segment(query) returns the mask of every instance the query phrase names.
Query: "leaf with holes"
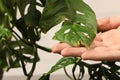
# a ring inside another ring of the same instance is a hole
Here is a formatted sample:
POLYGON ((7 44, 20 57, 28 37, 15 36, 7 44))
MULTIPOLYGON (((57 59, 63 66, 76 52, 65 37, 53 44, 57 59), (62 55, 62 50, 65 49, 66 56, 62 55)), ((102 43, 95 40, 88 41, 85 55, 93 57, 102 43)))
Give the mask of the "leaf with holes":
POLYGON ((17 3, 21 16, 24 16, 24 14, 26 6, 30 4, 30 0, 17 0, 17 3))
POLYGON ((43 74, 39 80, 50 80, 48 79, 50 75, 50 74, 56 71, 69 65, 77 63, 76 62, 76 58, 74 57, 64 57, 60 59, 51 69, 48 73, 45 73, 44 76, 43 74))
MULTIPOLYGON (((59 41, 67 43, 73 46, 78 46, 82 45, 88 47, 89 47, 95 36, 97 31, 96 28, 97 27, 96 18, 95 14, 90 7, 81 0, 75 0, 77 1, 70 0, 69 2, 69 6, 71 4, 72 7, 74 12, 75 12, 75 14, 71 16, 73 17, 69 19, 69 18, 66 19, 63 24, 61 29, 56 33, 53 39, 59 40, 59 41)), ((70 12, 69 14, 71 14, 70 12)))
POLYGON ((64 57, 60 59, 51 69, 48 73, 49 73, 49 74, 54 72, 59 69, 63 68, 71 64, 74 64, 76 62, 76 58, 72 57, 64 57))
POLYGON ((77 46, 81 45, 81 44, 86 46, 87 48, 89 44, 90 45, 95 36, 95 33, 94 33, 87 28, 84 27, 84 26, 77 24, 64 24, 62 28, 55 34, 54 39, 56 39, 62 42, 68 43, 69 44, 73 46, 77 46))

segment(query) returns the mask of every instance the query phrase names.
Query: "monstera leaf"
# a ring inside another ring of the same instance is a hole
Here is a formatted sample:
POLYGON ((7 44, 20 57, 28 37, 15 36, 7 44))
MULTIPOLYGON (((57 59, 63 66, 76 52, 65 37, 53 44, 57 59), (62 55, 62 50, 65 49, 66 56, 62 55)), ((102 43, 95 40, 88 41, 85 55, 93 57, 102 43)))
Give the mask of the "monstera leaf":
POLYGON ((48 79, 50 76, 50 74, 56 71, 69 65, 74 64, 76 63, 77 59, 73 57, 64 57, 60 59, 51 69, 48 73, 43 74, 39 80, 50 80, 48 79))
POLYGON ((54 26, 61 22, 62 21, 64 22, 61 29, 55 34, 54 39, 58 40, 62 42, 65 42, 73 46, 76 46, 83 45, 87 47, 90 45, 93 40, 95 36, 97 31, 96 28, 97 24, 96 23, 96 18, 95 14, 91 8, 84 2, 82 1, 84 0, 47 0, 46 5, 43 11, 43 14, 40 21, 40 25, 39 25, 42 31, 45 32, 46 32, 54 26))
POLYGON ((30 2, 30 0, 17 0, 17 4, 19 9, 22 16, 24 16, 24 12, 26 7, 30 2))

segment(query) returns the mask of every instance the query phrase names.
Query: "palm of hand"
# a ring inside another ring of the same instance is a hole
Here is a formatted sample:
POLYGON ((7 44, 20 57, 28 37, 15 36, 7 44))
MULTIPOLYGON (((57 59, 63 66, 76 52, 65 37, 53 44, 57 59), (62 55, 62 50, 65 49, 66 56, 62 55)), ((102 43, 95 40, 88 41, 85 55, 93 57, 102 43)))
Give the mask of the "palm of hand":
POLYGON ((102 33, 98 34, 97 35, 90 47, 91 48, 86 51, 81 55, 83 58, 84 59, 99 60, 111 60, 109 61, 114 60, 120 60, 120 56, 119 58, 120 54, 120 40, 119 42, 120 38, 120 28, 116 28, 118 29, 113 29, 102 33))
POLYGON ((83 59, 87 60, 91 60, 106 61, 116 61, 120 60, 120 35, 119 36, 120 32, 120 27, 116 29, 112 29, 108 31, 102 33, 98 33, 95 38, 92 44, 91 44, 89 49, 85 49, 87 48, 81 46, 79 47, 72 47, 69 45, 65 43, 59 43, 52 48, 52 51, 56 53, 56 52, 60 52, 62 54, 60 55, 67 56, 72 56, 81 57, 83 59))

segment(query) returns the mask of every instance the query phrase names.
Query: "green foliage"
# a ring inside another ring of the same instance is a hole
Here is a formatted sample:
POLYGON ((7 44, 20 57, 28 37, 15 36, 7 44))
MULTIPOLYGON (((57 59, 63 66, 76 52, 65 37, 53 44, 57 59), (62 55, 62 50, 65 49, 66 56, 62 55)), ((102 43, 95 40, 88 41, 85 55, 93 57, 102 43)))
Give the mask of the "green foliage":
MULTIPOLYGON (((42 77, 38 80, 46 80, 47 77, 50 77, 50 74, 58 70, 67 66, 75 63, 76 59, 77 58, 71 57, 64 57, 60 59, 51 69, 48 73, 42 75, 42 77)), ((48 78, 47 80, 49 80, 48 78)))
POLYGON ((72 45, 73 46, 79 46, 81 44, 86 46, 87 47, 88 47, 94 38, 96 33, 96 18, 94 13, 90 7, 81 0, 74 0, 76 1, 70 0, 62 0, 64 1, 58 0, 48 0, 46 4, 44 11, 43 9, 43 14, 41 18, 40 24, 42 24, 42 26, 40 26, 42 31, 45 32, 46 32, 54 26, 62 21, 64 21, 64 23, 62 29, 59 30, 54 37, 54 39, 56 39, 62 42, 65 42, 72 45), (60 3, 62 4, 59 4, 60 3))
MULTIPOLYGON (((94 12, 87 4, 82 1, 84 0, 39 0, 39 2, 35 0, 8 0, 0 0, 0 68, 1 68, 7 71, 12 68, 18 68, 22 67, 24 74, 27 78, 27 80, 30 80, 33 75, 35 68, 37 63, 40 59, 38 55, 38 49, 45 50, 43 51, 51 52, 51 49, 45 47, 38 44, 37 45, 37 41, 40 41, 41 37, 41 33, 47 33, 51 28, 60 23, 62 23, 61 29, 56 32, 54 37, 53 38, 62 42, 66 42, 72 46, 78 46, 82 45, 86 47, 90 47, 89 46, 93 40, 97 32, 96 28, 97 26, 96 21, 96 17, 94 12), (26 67, 27 62, 32 64, 31 70, 28 72, 26 68, 26 67), (40 11, 37 7, 43 8, 43 11, 40 11), (20 13, 20 17, 18 18, 17 12, 18 13, 19 12, 20 13)), ((63 68, 66 74, 66 76, 72 80, 79 80, 83 79, 85 71, 85 67, 88 68, 88 72, 90 76, 90 80, 93 80, 97 79, 101 80, 103 76, 107 80, 111 79, 114 80, 114 78, 118 80, 119 76, 119 71, 120 67, 113 62, 102 62, 98 64, 92 64, 85 63, 82 59, 74 57, 64 57, 58 61, 51 69, 48 73, 44 74, 43 75, 40 79, 41 80, 49 80, 51 74, 59 69, 63 68), (68 73, 67 74, 66 67, 70 65, 73 65, 72 71, 72 75, 71 77, 68 73), (78 66, 79 70, 79 74, 77 78, 75 72, 78 66), (106 65, 110 67, 108 68, 102 65, 106 65)))
POLYGON ((39 80, 50 80, 45 78, 51 77, 50 76, 50 74, 58 70, 59 69, 64 68, 65 73, 66 75, 69 79, 70 80, 82 80, 84 77, 86 67, 88 69, 88 73, 90 77, 89 76, 89 80, 105 80, 103 79, 108 80, 119 80, 120 78, 120 73, 119 69, 120 71, 120 66, 115 63, 117 62, 105 62, 107 61, 96 63, 90 64, 86 62, 79 58, 71 57, 64 57, 60 59, 51 69, 48 73, 43 74, 39 80), (68 74, 71 72, 69 72, 67 72, 65 67, 70 66, 68 65, 73 65, 72 70, 71 69, 72 73, 72 76, 68 74), (76 70, 79 70, 79 73, 76 74, 75 71, 77 67, 78 69, 76 70), (69 60, 71 61, 68 61, 69 60), (79 76, 76 76, 77 75, 79 76))
POLYGON ((65 57, 61 59, 51 68, 51 70, 47 73, 52 73, 57 70, 61 68, 65 67, 71 64, 74 64, 76 60, 76 58, 72 57, 65 57))
POLYGON ((67 23, 69 24, 64 24, 62 28, 58 31, 54 37, 54 39, 56 39, 62 42, 65 42, 73 46, 78 46, 83 45, 87 47, 89 47, 89 46, 93 40, 95 36, 95 33, 91 31, 90 30, 90 29, 83 27, 85 26, 81 26, 78 24, 71 24, 67 23))

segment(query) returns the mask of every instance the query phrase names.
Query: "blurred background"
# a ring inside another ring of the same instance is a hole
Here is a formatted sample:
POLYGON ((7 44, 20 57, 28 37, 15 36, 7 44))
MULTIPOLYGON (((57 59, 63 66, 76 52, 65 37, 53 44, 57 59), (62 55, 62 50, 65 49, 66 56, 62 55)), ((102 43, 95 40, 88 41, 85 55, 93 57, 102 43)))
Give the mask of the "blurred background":
MULTIPOLYGON (((83 0, 95 11, 97 19, 111 16, 116 16, 120 15, 120 0, 83 0)), ((39 50, 39 52, 40 60, 41 60, 38 64, 37 62, 37 66, 34 74, 35 74, 32 79, 33 80, 38 80, 38 79, 40 76, 42 74, 49 71, 52 65, 53 65, 63 56, 57 55, 59 54, 47 53, 43 51, 39 50)), ((46 34, 42 34, 42 38, 40 42, 38 42, 42 45, 46 45, 44 46, 49 47, 51 48, 55 43, 56 45, 57 41, 53 40, 52 39, 53 36, 56 31, 57 30, 61 27, 58 27, 61 25, 59 25, 55 27, 46 34)), ((9 72, 5 72, 4 75, 3 80, 25 80, 25 77, 24 76, 21 68, 17 69, 11 69, 9 72)), ((51 80, 68 80, 68 77, 67 79, 62 69, 54 73, 53 74, 51 78, 51 80)), ((31 66, 29 63, 27 66, 28 71, 31 67, 31 66)), ((87 72, 86 75, 86 79, 83 80, 88 80, 87 72)))

